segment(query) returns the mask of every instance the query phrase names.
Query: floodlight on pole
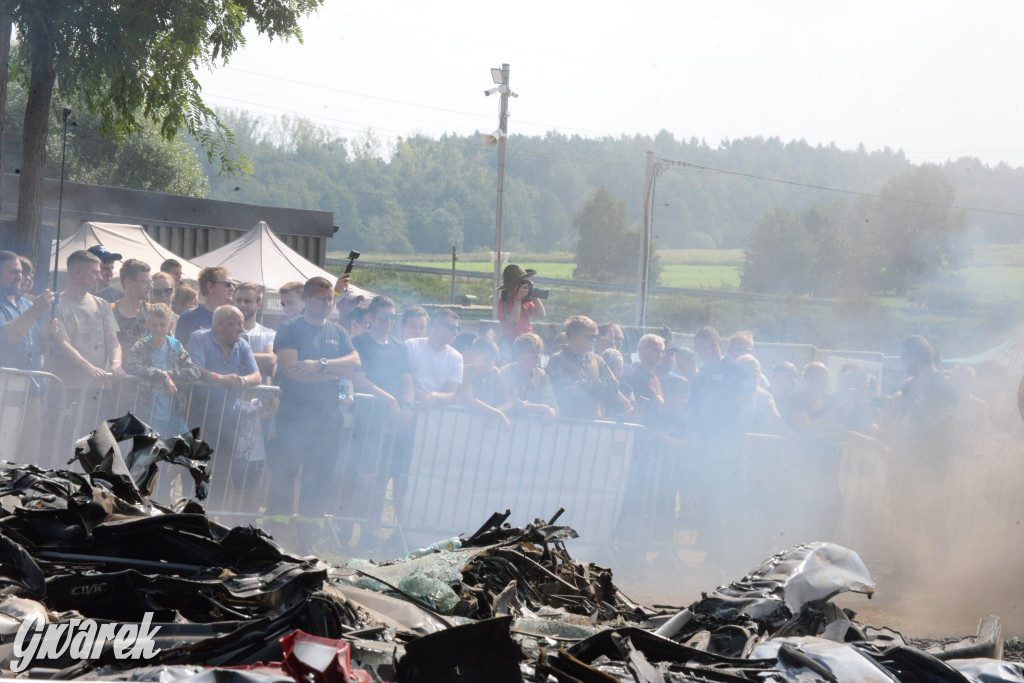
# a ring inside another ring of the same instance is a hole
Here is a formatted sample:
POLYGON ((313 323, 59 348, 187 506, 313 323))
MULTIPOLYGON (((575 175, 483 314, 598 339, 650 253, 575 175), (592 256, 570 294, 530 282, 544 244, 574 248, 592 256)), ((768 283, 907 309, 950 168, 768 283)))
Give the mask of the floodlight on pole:
POLYGON ((497 129, 490 133, 481 134, 481 141, 484 146, 489 147, 496 147, 500 138, 504 137, 504 135, 500 129, 497 129))
POLYGON ((486 146, 496 146, 498 150, 498 165, 495 246, 493 314, 494 320, 498 321, 502 265, 503 194, 508 112, 508 98, 518 96, 509 89, 509 66, 506 62, 499 68, 491 68, 492 81, 498 86, 484 91, 485 96, 500 94, 499 128, 491 134, 481 135, 482 143, 486 146))

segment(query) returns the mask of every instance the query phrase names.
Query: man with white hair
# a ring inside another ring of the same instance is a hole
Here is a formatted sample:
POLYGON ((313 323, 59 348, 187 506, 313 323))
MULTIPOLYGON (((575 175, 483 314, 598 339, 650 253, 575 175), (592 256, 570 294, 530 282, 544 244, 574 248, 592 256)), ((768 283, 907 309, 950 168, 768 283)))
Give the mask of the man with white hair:
POLYGON ((227 490, 228 472, 234 447, 239 412, 237 407, 238 392, 246 387, 254 387, 260 384, 261 376, 250 346, 242 337, 244 317, 240 310, 231 305, 221 305, 212 314, 212 329, 194 331, 186 347, 193 361, 200 369, 202 380, 215 387, 199 387, 194 390, 189 406, 187 422, 190 427, 201 425, 201 436, 214 447, 214 454, 221 471, 213 474, 210 500, 212 505, 220 505, 227 490))
POLYGON ((657 369, 665 353, 665 343, 663 338, 655 334, 648 333, 642 336, 638 343, 638 349, 639 363, 635 365, 623 377, 622 381, 632 388, 637 404, 637 410, 642 415, 648 410, 664 404, 664 396, 660 380, 657 374, 657 369))

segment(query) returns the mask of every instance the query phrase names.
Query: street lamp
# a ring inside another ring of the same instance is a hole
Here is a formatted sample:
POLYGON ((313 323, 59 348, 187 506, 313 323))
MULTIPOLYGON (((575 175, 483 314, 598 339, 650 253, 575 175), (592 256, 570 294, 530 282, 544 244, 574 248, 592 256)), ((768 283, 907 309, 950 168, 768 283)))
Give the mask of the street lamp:
MULTIPOLYGON (((65 107, 62 111, 63 127, 62 147, 58 207, 56 226, 56 241, 54 261, 53 280, 53 292, 57 293, 57 278, 59 267, 59 251, 60 247, 63 195, 65 175, 65 167, 67 135, 68 119, 72 112, 70 108, 65 107)), ((53 310, 55 316, 56 308, 54 305, 53 310)))
POLYGON ((485 96, 500 94, 499 128, 492 133, 482 135, 482 143, 487 146, 498 146, 498 166, 496 224, 496 243, 494 265, 494 282, 493 317, 497 322, 500 303, 499 291, 501 284, 502 258, 503 200, 504 175, 509 97, 519 97, 509 89, 509 64, 502 64, 501 68, 491 68, 491 75, 496 87, 484 91, 485 96))

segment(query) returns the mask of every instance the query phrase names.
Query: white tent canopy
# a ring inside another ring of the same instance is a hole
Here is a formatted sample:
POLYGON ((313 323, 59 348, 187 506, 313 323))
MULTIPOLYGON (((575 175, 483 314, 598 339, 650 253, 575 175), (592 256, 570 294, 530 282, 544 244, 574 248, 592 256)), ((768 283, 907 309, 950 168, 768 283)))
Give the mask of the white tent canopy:
MULTIPOLYGON (((66 258, 74 251, 87 249, 93 246, 102 245, 112 252, 121 254, 123 259, 135 258, 147 263, 154 274, 159 271, 162 263, 168 259, 175 259, 182 263, 184 279, 198 279, 199 267, 170 251, 154 240, 141 225, 91 222, 82 223, 77 231, 60 241, 58 272, 61 276, 66 277, 66 258)), ((54 243, 50 253, 50 264, 53 264, 56 248, 54 243)), ((116 288, 120 286, 115 264, 115 276, 112 283, 116 288)))
MULTIPOLYGON (((278 293, 281 286, 292 281, 304 281, 317 276, 324 277, 333 284, 337 277, 301 256, 278 238, 264 221, 260 222, 242 236, 217 249, 196 257, 193 262, 200 267, 224 267, 230 272, 232 279, 239 282, 248 281, 263 285, 265 289, 264 308, 275 312, 280 310, 278 293)), ((375 295, 351 284, 350 291, 371 298, 375 295)))

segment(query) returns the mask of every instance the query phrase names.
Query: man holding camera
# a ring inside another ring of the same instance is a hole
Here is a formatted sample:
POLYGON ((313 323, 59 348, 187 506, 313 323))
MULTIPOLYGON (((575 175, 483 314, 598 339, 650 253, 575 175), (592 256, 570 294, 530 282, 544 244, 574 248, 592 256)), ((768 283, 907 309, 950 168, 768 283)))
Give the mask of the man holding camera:
POLYGON ((503 279, 498 310, 498 316, 501 328, 499 344, 503 356, 512 359, 512 344, 519 335, 532 333, 531 319, 541 320, 547 315, 541 298, 547 297, 547 291, 536 289, 530 279, 537 271, 530 269, 524 270, 520 265, 510 264, 503 271, 503 279))

